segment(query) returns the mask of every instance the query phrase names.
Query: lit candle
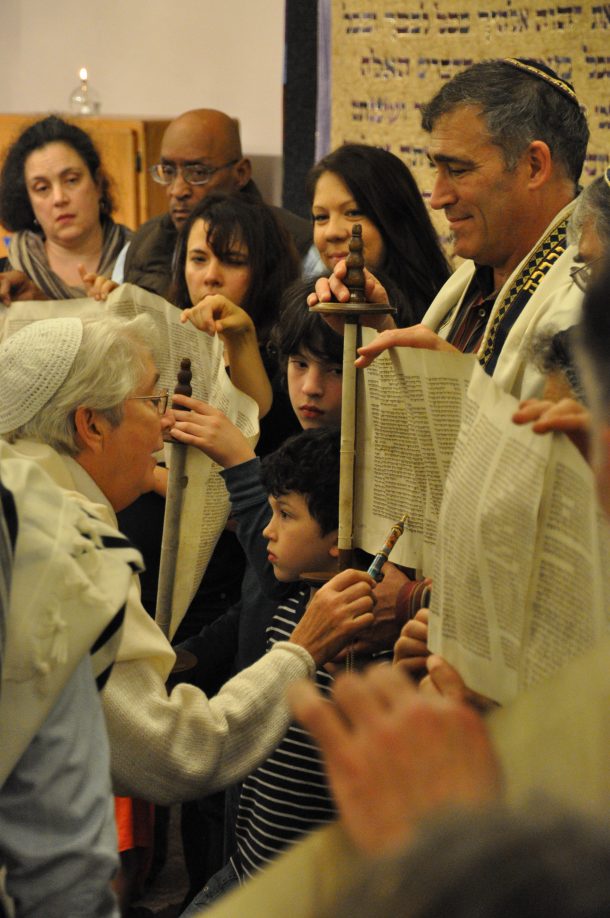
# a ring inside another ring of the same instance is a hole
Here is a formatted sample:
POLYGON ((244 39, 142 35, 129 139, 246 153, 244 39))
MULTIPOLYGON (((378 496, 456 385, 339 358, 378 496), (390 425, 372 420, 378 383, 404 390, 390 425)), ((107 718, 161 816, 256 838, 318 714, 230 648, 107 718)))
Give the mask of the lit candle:
POLYGON ((88 74, 87 69, 84 67, 80 69, 79 74, 80 80, 85 83, 87 83, 86 82, 88 78, 88 74))

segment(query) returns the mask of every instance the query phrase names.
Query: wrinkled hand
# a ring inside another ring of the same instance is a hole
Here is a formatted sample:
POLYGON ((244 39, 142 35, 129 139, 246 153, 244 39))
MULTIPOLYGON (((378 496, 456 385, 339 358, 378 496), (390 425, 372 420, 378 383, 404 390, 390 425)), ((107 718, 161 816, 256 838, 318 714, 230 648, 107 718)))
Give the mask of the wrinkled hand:
POLYGON ((254 458, 255 454, 244 435, 222 412, 200 400, 183 395, 175 394, 172 398, 172 412, 174 423, 169 432, 172 439, 195 446, 224 468, 228 468, 254 458))
POLYGON ((470 690, 456 669, 440 656, 433 654, 427 658, 425 665, 429 674, 419 683, 419 690, 429 696, 442 697, 453 702, 471 706, 482 714, 497 706, 490 698, 470 690))
POLYGON ((189 321, 199 329, 212 336, 218 333, 222 336, 237 336, 249 333, 256 334, 253 321, 247 312, 222 295, 214 294, 205 297, 193 307, 182 310, 180 320, 183 324, 189 321))
POLYGON ((470 708, 447 699, 422 695, 401 671, 386 665, 370 666, 363 674, 352 673, 339 676, 334 687, 334 704, 327 701, 310 682, 301 682, 289 689, 289 698, 294 716, 311 733, 321 749, 334 797, 337 803, 343 825, 354 844, 367 855, 390 853, 409 842, 419 823, 437 812, 452 807, 473 807, 484 805, 498 796, 500 791, 499 767, 482 719, 470 708))
POLYGON ((384 351, 394 347, 410 347, 427 349, 439 351, 451 351, 455 353, 460 353, 457 349, 424 325, 419 324, 407 328, 384 330, 369 344, 358 348, 359 356, 355 362, 357 367, 362 368, 369 366, 378 355, 384 351))
POLYGON ((365 572, 349 569, 339 573, 318 590, 309 604, 305 613, 291 635, 290 641, 299 644, 309 651, 318 667, 335 657, 341 649, 351 643, 358 633, 373 623, 372 609, 374 605, 373 589, 375 581, 365 572))
POLYGON ((374 586, 375 605, 373 610, 374 620, 371 626, 363 631, 354 645, 338 655, 336 662, 342 661, 349 650, 358 656, 365 656, 391 649, 400 631, 400 624, 396 617, 396 598, 399 591, 408 578, 402 571, 390 562, 386 562, 382 567, 383 579, 374 586))
POLYGON ((46 300, 48 298, 33 282, 24 272, 14 270, 10 270, 5 272, 0 273, 0 301, 6 306, 10 306, 12 302, 36 300, 46 300))
POLYGON ((88 272, 83 264, 78 264, 78 270, 86 290, 86 295, 98 301, 105 301, 110 293, 120 285, 111 279, 94 272, 88 272))
POLYGON ((394 647, 394 665, 403 669, 415 678, 421 675, 422 671, 426 672, 426 661, 430 653, 427 646, 429 613, 429 609, 423 608, 416 613, 413 619, 409 620, 402 628, 401 634, 394 647))
POLYGON ((530 399, 520 402, 519 407, 512 417, 513 422, 517 424, 532 423, 532 430, 536 433, 543 434, 549 432, 564 432, 579 450, 585 459, 589 459, 590 434, 591 430, 591 415, 587 408, 580 402, 572 398, 564 398, 557 402, 540 399, 530 399))

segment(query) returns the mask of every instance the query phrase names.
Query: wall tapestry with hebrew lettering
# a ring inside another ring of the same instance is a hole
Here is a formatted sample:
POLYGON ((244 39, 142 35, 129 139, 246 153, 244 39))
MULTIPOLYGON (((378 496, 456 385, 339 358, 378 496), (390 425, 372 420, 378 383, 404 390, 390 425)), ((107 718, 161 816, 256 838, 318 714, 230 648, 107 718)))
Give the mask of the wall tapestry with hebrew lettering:
MULTIPOLYGON (((444 82, 474 62, 491 58, 528 57, 550 66, 563 79, 572 83, 589 119, 591 138, 581 182, 586 185, 610 165, 610 3, 555 4, 544 1, 525 3, 514 0, 412 2, 396 0, 333 0, 332 87, 332 148, 346 141, 379 145, 401 157, 413 171, 425 196, 429 195, 432 177, 426 158, 426 135, 420 128, 419 106, 430 98, 444 82)), ((446 232, 446 222, 437 218, 435 223, 441 233, 446 232)))

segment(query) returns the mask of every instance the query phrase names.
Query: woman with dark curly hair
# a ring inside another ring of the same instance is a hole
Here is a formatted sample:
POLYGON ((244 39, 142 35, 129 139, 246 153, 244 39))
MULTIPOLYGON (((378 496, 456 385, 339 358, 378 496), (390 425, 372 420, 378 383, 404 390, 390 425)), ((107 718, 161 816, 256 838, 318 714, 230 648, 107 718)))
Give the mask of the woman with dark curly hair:
POLYGON ((9 149, 0 174, 0 223, 13 233, 7 258, 0 262, 0 300, 7 305, 15 299, 63 299, 84 296, 87 292, 86 275, 110 274, 120 251, 132 235, 130 230, 110 219, 113 208, 108 179, 102 168, 99 154, 87 132, 52 114, 28 126, 9 149))
POLYGON ((366 267, 382 279, 392 303, 398 308, 397 325, 402 327, 419 322, 431 302, 448 277, 450 271, 419 189, 408 167, 396 156, 383 149, 363 144, 348 143, 338 148, 320 160, 311 170, 307 179, 307 190, 312 209, 314 243, 326 267, 332 271, 338 261, 346 257, 353 224, 361 223, 366 267))

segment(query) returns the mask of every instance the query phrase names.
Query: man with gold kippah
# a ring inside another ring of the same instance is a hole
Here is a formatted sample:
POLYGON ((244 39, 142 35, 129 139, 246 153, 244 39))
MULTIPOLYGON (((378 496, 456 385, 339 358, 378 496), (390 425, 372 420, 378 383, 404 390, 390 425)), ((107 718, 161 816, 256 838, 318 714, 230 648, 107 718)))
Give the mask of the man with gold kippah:
MULTIPOLYGON (((533 334, 548 325, 563 329, 578 320, 582 296, 569 277, 576 249, 566 242, 566 225, 573 208, 589 136, 586 119, 572 87, 544 65, 524 58, 479 62, 447 82, 422 110, 422 126, 429 135, 428 156, 436 175, 430 201, 432 209, 443 210, 453 235, 453 253, 465 260, 440 291, 418 327, 392 330, 386 318, 386 330, 361 351, 360 366, 366 366, 379 352, 394 346, 413 346, 476 353, 485 368, 504 389, 521 398, 539 394, 542 384, 540 372, 531 366, 527 347, 533 334)), ((333 278, 317 282, 318 298, 328 300, 331 291, 341 300, 348 298, 342 282, 345 267, 339 266, 333 278)), ((369 278, 368 298, 381 303, 386 295, 374 278, 369 278)))

